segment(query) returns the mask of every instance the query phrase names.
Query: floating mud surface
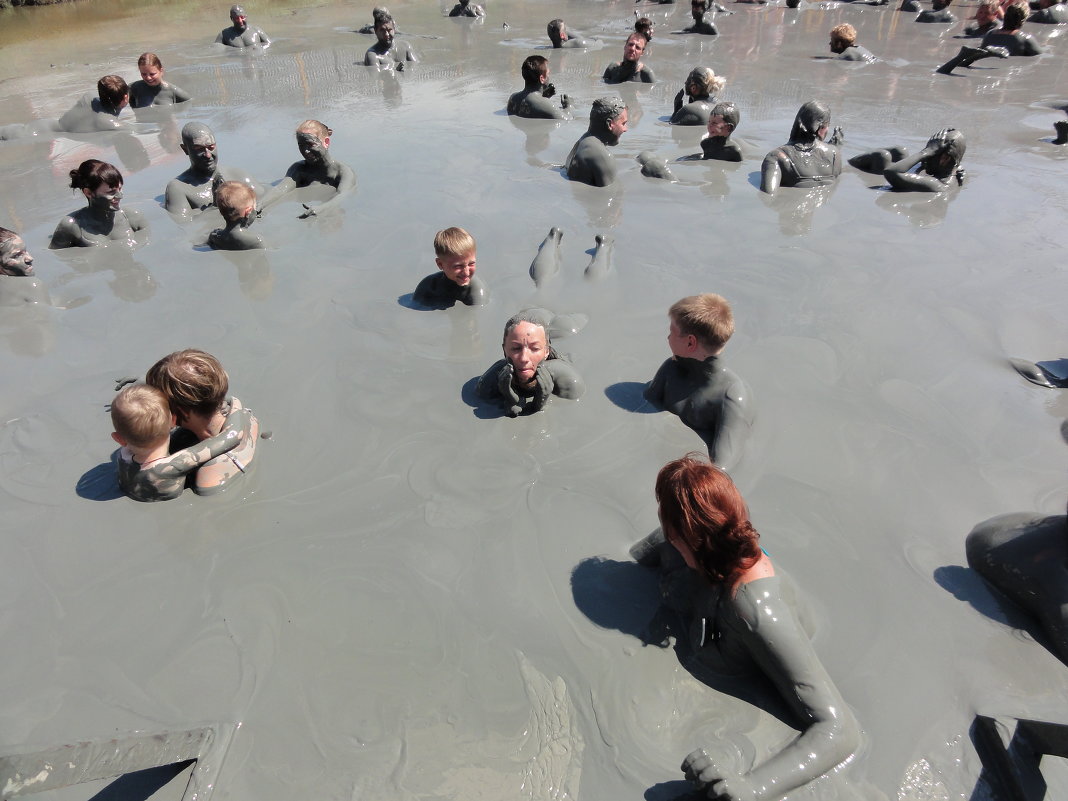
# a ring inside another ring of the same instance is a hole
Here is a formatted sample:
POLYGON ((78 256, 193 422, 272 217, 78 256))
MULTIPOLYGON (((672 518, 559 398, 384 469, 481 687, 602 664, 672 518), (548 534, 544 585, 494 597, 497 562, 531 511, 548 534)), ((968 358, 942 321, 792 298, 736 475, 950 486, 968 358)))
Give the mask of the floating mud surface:
MULTIPOLYGON (((218 799, 672 799, 685 791, 678 764, 698 745, 740 770, 795 736, 771 688, 690 675, 673 649, 642 645, 657 600, 654 578, 628 560, 627 548, 657 525, 652 483, 660 465, 702 444, 677 418, 639 407, 640 389, 667 355, 667 307, 683 295, 715 290, 732 301, 738 329, 723 358, 752 388, 757 423, 736 476, 767 550, 808 599, 819 653, 864 729, 865 746, 850 764, 791 799, 989 799, 968 730, 976 714, 1068 722, 1068 671, 965 566, 964 537, 980 521, 1007 512, 1063 513, 1066 397, 1021 378, 1008 361, 1063 358, 1068 150, 1050 144, 1067 80, 1060 28, 1028 26, 1053 56, 986 61, 947 77, 932 71, 958 50, 960 26, 918 25, 891 6, 732 7, 715 37, 669 35, 690 23, 687 4, 490 2, 485 23, 443 17, 451 3, 391 4, 398 29, 422 60, 396 76, 361 67, 372 4, 247 4, 247 12, 276 42, 263 54, 214 47, 228 8, 208 2, 157 4, 99 1, 6 12, 0 30, 0 121, 57 118, 107 72, 135 79, 137 55, 153 50, 193 103, 142 112, 133 133, 0 142, 0 223, 23 234, 46 292, 5 294, 0 316, 0 558, 3 564, 0 744, 7 755, 126 733, 240 722, 214 792, 218 799), (251 473, 222 495, 143 506, 116 495, 107 409, 117 378, 142 374, 162 354, 197 346, 221 358, 235 392, 270 430, 251 473), (182 124, 200 119, 216 132, 221 162, 275 182, 299 156, 293 132, 308 117, 332 127, 331 154, 356 170, 358 186, 335 214, 303 221, 300 192, 255 223, 270 248, 261 254, 208 253, 202 243, 221 220, 214 210, 180 226, 160 206, 165 185, 188 165, 177 145, 182 124), (834 188, 759 193, 759 159, 785 140, 799 105, 820 98, 846 133, 845 155, 896 144, 915 150, 946 125, 967 133, 966 186, 947 195, 889 194, 882 178, 847 169, 834 188), (527 305, 585 322, 554 342, 586 380, 586 396, 519 419, 482 415, 463 390, 499 357, 503 321, 527 305), (125 175, 124 204, 145 213, 150 242, 138 251, 46 249, 57 220, 83 203, 66 174, 86 157, 114 161, 125 175), (698 64, 728 78, 722 97, 739 105, 744 163, 673 161, 700 151, 701 129, 666 125, 681 81, 698 64), (455 224, 478 238, 478 274, 492 293, 488 306, 420 313, 406 297, 433 269, 433 233, 455 224), (608 191, 566 182, 559 170, 597 96, 625 97, 632 124, 615 149, 620 181, 608 191), (509 119, 502 111, 529 53, 547 55, 557 89, 574 99, 576 119, 562 124, 509 119), (599 76, 621 53, 636 7, 657 25, 646 59, 660 83, 604 87, 599 76), (829 28, 847 20, 882 62, 866 65, 825 61, 829 28), (548 229, 559 226, 561 270, 535 286, 528 270, 548 229), (544 24, 557 15, 601 48, 549 52, 544 24), (614 239, 610 271, 586 281, 596 235, 614 239), (669 162, 677 183, 643 177, 636 158, 643 150, 669 162)), ((1064 796, 1068 781, 1051 772, 1049 797, 1064 796)))

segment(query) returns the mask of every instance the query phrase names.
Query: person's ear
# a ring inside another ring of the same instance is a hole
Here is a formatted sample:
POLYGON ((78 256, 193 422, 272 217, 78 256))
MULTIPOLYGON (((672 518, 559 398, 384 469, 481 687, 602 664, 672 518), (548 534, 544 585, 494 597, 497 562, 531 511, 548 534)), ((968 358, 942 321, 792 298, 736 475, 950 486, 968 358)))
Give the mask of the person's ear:
POLYGON ((81 190, 86 198, 90 198, 90 200, 93 196, 93 192, 87 188, 82 186, 81 190))
POLYGON ((435 258, 435 262, 439 270, 444 270, 444 266, 441 258, 435 258))
POLYGON ((112 432, 111 437, 116 443, 123 447, 127 445, 125 438, 121 436, 118 432, 112 432))
POLYGON ((181 150, 182 150, 188 157, 189 153, 187 146, 183 141, 180 145, 181 150))
POLYGON ((697 339, 695 335, 689 334, 691 335, 687 335, 687 348, 690 352, 696 350, 698 343, 697 339))
POLYGON ((331 137, 327 136, 321 140, 323 144, 324 147, 328 148, 330 144, 330 138, 331 137))

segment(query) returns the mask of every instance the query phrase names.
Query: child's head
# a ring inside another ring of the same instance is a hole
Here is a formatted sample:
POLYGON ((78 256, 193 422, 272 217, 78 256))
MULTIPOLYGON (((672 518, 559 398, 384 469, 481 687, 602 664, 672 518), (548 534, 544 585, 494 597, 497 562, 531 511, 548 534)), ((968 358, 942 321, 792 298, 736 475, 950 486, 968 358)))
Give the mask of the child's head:
POLYGON ((209 418, 219 411, 228 393, 228 375, 214 356, 198 349, 187 349, 170 354, 159 361, 147 372, 146 383, 162 391, 180 422, 190 413, 209 418))
POLYGON ((129 89, 127 82, 119 75, 108 75, 101 78, 98 82, 98 96, 101 103, 120 110, 128 101, 129 89))
POLYGON ((466 230, 458 227, 451 227, 437 233, 434 240, 437 266, 449 280, 460 286, 468 286, 475 273, 477 248, 475 240, 466 230))
POLYGON ((710 354, 715 355, 722 351, 734 331, 733 315, 729 303, 721 296, 711 292, 684 298, 673 304, 669 311, 669 316, 676 332, 684 337, 694 336, 701 347, 710 354))
POLYGON ((696 67, 690 72, 685 82, 688 93, 695 97, 707 97, 722 90, 727 82, 724 77, 716 75, 712 69, 707 67, 696 67))
POLYGON ((111 405, 111 416, 114 429, 113 439, 121 445, 139 449, 146 449, 158 447, 168 441, 170 431, 174 423, 174 417, 163 392, 155 387, 139 383, 124 387, 117 395, 111 405))
POLYGON ((711 110, 707 126, 709 136, 727 138, 733 133, 740 121, 740 113, 733 102, 723 102, 715 105, 711 110))
POLYGON ((247 217, 254 211, 256 199, 253 191, 246 183, 234 181, 223 181, 215 192, 217 206, 226 223, 237 222, 247 217))
POLYGON ((653 30, 654 26, 652 20, 646 17, 642 17, 636 20, 634 28, 635 32, 641 33, 645 38, 647 43, 650 42, 653 37, 653 30))
POLYGON ((1014 31, 1019 29, 1029 14, 1030 10, 1026 0, 1020 0, 1020 2, 1014 2, 1003 10, 1003 27, 1005 30, 1014 31))
POLYGON ((856 42, 857 34, 856 29, 851 25, 847 23, 842 23, 832 28, 830 32, 830 49, 836 53, 842 53, 849 47, 853 46, 856 42))

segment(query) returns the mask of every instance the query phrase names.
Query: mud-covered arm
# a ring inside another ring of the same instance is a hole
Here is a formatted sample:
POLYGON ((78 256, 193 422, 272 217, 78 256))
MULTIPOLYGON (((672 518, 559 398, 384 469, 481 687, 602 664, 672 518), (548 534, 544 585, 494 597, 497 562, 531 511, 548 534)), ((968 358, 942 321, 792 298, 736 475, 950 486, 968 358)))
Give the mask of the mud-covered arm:
POLYGON ((290 167, 286 175, 276 184, 265 190, 261 198, 259 205, 259 212, 264 212, 271 206, 280 201, 283 197, 297 188, 297 182, 295 177, 302 165, 298 162, 290 167))
POLYGON ((654 377, 645 387, 643 391, 643 397, 649 402, 660 409, 664 409, 664 396, 668 372, 673 366, 673 359, 668 359, 660 367, 654 377))
POLYGON ((79 246, 81 243, 81 233, 79 227, 72 217, 67 216, 58 224, 52 236, 49 246, 52 249, 59 249, 79 246))
POLYGON ((543 361, 539 367, 539 371, 543 368, 552 378, 552 394, 565 399, 578 399, 585 393, 585 385, 583 379, 573 366, 562 358, 543 361))
POLYGON ((132 231, 137 232, 148 231, 148 225, 143 214, 139 211, 130 209, 131 210, 124 210, 124 215, 132 231))
POLYGON ((770 194, 774 194, 780 186, 782 176, 782 172, 780 162, 781 151, 773 151, 766 156, 762 164, 761 171, 761 191, 770 194))
POLYGON ((192 99, 192 95, 174 84, 169 84, 173 95, 174 103, 186 102, 192 99))
POLYGON ((499 386, 502 373, 507 372, 510 381, 511 377, 511 365, 507 360, 501 359, 493 364, 480 378, 476 386, 476 391, 479 396, 488 400, 500 400, 502 397, 499 386))
POLYGON ((894 190, 900 191, 939 192, 947 188, 947 184, 932 176, 923 174, 911 173, 901 173, 888 170, 884 172, 884 177, 894 190))
POLYGON ((702 749, 690 754, 682 765, 687 778, 708 792, 710 798, 739 801, 772 801, 826 773, 849 758, 859 746, 859 726, 821 663, 793 610, 779 595, 760 592, 762 603, 738 611, 750 628, 746 643, 754 659, 800 719, 802 731, 798 738, 776 754, 744 775, 731 775, 717 768, 702 749))
POLYGON ((707 445, 710 459, 718 466, 729 472, 739 462, 751 430, 753 417, 752 401, 748 387, 739 380, 730 387, 721 402, 718 424, 713 430, 703 430, 699 432, 707 445))
POLYGON ((337 207, 344 196, 353 190, 356 185, 356 177, 354 171, 347 165, 339 163, 340 176, 337 188, 337 193, 334 197, 315 206, 305 206, 305 212, 298 217, 301 219, 308 218, 337 207))
POLYGON ((177 452, 155 463, 150 470, 164 478, 173 478, 185 475, 214 458, 230 451, 244 442, 251 436, 253 417, 251 410, 241 408, 231 411, 224 426, 219 434, 199 442, 195 445, 177 452))
POLYGON ((267 35, 262 29, 257 29, 256 36, 257 41, 263 48, 267 48, 272 44, 271 39, 267 35))

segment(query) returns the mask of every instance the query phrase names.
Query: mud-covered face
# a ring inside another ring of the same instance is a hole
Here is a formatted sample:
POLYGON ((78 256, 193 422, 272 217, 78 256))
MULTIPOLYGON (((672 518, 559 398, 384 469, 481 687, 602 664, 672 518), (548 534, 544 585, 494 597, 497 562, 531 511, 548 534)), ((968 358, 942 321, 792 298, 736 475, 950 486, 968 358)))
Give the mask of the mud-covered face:
POLYGON ((522 385, 529 384, 533 381, 537 369, 548 354, 547 336, 544 327, 528 322, 521 322, 505 335, 503 345, 504 355, 512 365, 517 382, 522 385))
POLYGON ((326 159, 326 152, 328 148, 329 138, 324 141, 313 134, 305 132, 297 132, 296 137, 299 151, 309 166, 315 166, 323 164, 326 159))
POLYGON ((118 210, 123 197, 122 184, 115 186, 109 186, 105 184, 101 184, 95 191, 91 192, 87 189, 82 190, 88 199, 90 208, 99 211, 113 212, 118 210))
POLYGON ((707 10, 707 4, 702 0, 696 0, 691 3, 691 12, 692 16, 695 21, 701 21, 707 10))
POLYGON ((637 63, 644 53, 645 45, 645 38, 639 34, 632 34, 628 39, 624 48, 623 60, 629 62, 637 63))
POLYGON ((841 54, 849 47, 849 43, 845 40, 837 37, 832 36, 829 43, 830 51, 836 54, 841 54))
POLYGON ((607 129, 610 135, 610 139, 609 144, 617 144, 622 134, 628 130, 628 111, 625 107, 620 114, 608 123, 607 129))
POLYGON ((217 146, 214 136, 199 137, 191 142, 185 143, 184 147, 190 159, 191 165, 199 171, 208 172, 214 172, 217 165, 217 146))
POLYGON ((473 250, 461 255, 448 255, 436 258, 436 264, 449 280, 460 286, 469 286, 476 270, 476 252, 473 250))
POLYGON ((163 72, 161 68, 153 66, 147 65, 139 68, 140 74, 143 81, 148 85, 152 87, 158 86, 162 83, 163 77, 163 72))
POLYGON ((240 31, 244 31, 247 27, 247 17, 243 10, 239 8, 231 10, 230 16, 233 26, 240 31))
POLYGON ((33 275, 33 259, 27 250, 24 242, 21 237, 16 236, 0 244, 0 274, 15 276, 33 275))
POLYGON ((374 27, 374 32, 379 42, 388 47, 393 43, 395 36, 395 25, 392 21, 388 21, 374 27))
POLYGON ((714 115, 709 117, 707 128, 707 132, 710 137, 723 138, 729 137, 732 132, 732 127, 730 123, 724 120, 723 116, 714 115))

